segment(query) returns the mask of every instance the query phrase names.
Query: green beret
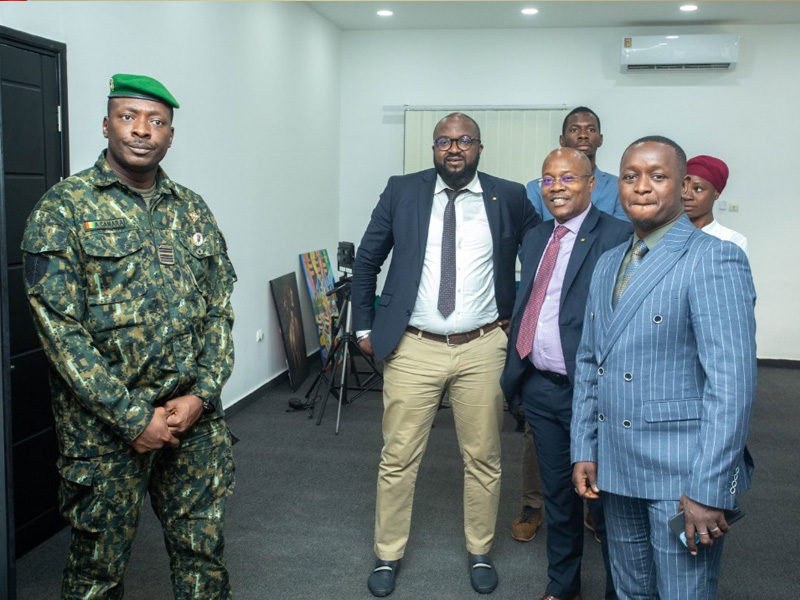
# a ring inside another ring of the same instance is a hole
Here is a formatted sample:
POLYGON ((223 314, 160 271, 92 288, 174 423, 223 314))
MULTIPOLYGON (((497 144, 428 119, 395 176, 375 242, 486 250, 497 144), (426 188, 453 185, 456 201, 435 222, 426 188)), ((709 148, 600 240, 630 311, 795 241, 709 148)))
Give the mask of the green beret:
POLYGON ((139 98, 156 101, 163 103, 174 108, 179 108, 179 104, 163 84, 156 80, 147 76, 127 74, 116 74, 111 77, 109 84, 110 89, 109 98, 120 97, 128 97, 139 98))

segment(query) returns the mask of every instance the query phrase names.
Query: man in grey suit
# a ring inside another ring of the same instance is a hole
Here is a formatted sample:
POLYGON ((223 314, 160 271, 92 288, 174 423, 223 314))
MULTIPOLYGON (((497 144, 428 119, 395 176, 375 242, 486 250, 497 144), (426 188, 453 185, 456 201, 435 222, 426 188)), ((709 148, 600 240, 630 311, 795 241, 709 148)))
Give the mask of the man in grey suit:
POLYGON ((571 447, 575 492, 587 499, 602 495, 614 584, 619 598, 714 600, 724 535, 730 529, 723 511, 734 507, 737 493, 749 488, 752 465, 745 447, 756 385, 754 289, 747 259, 739 247, 703 233, 692 226, 682 209, 681 188, 688 184, 685 153, 675 142, 657 135, 634 141, 623 155, 620 170, 620 200, 635 229, 632 245, 625 244, 606 253, 599 261, 591 283, 583 333, 577 356, 571 447), (687 549, 671 531, 667 521, 680 510, 684 510, 687 549))

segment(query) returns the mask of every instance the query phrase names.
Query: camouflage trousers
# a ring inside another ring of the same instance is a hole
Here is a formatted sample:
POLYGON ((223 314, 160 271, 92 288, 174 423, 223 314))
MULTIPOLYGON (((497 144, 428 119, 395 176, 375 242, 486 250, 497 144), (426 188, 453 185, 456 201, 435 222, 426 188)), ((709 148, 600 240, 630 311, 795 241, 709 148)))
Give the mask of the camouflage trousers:
MULTIPOLYGON (((199 422, 181 437, 180 448, 139 454, 128 448, 110 454, 89 458, 59 458, 61 485, 59 493, 60 510, 71 526, 70 554, 63 574, 61 600, 94 600, 123 598, 123 578, 145 498, 149 491, 152 508, 161 523, 170 560, 173 591, 175 599, 229 600, 231 596, 228 574, 223 557, 224 541, 223 530, 226 501, 234 486, 234 467, 231 450, 231 436, 223 419, 199 422)), ((165 597, 162 592, 152 597, 165 597)))

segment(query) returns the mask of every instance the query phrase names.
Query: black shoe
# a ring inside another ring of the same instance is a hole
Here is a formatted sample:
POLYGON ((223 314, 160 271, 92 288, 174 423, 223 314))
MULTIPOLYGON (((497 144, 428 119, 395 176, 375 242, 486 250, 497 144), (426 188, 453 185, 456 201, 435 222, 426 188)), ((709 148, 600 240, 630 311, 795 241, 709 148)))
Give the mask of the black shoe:
POLYGON ((367 582, 369 590, 375 597, 383 597, 387 596, 393 592, 395 588, 395 581, 397 573, 399 570, 399 560, 393 561, 385 561, 381 559, 377 560, 373 571, 370 575, 367 582))
POLYGON ((493 592, 496 588, 498 584, 498 579, 497 574, 491 559, 488 555, 473 555, 468 557, 471 585, 476 592, 483 594, 487 594, 493 592))

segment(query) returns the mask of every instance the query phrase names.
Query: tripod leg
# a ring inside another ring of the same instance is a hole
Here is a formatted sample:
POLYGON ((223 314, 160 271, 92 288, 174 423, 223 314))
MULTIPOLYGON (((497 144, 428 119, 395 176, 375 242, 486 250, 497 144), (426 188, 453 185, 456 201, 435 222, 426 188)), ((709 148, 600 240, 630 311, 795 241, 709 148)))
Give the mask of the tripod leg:
POLYGON ((344 349, 342 365, 342 373, 339 392, 339 399, 336 424, 335 433, 338 436, 342 404, 346 402, 347 390, 348 366, 350 359, 349 344, 343 344, 344 349))
MULTIPOLYGON (((328 384, 328 379, 324 376, 331 364, 339 342, 337 338, 341 325, 336 319, 332 317, 331 322, 332 335, 330 348, 327 356, 321 369, 310 386, 305 396, 306 404, 308 408, 309 401, 313 393, 317 393, 324 380, 328 384)), ((309 415, 309 419, 313 419, 316 401, 311 401, 309 415)), ((324 411, 324 403, 323 405, 323 413, 324 411)))
POLYGON ((325 366, 323 370, 327 369, 328 365, 332 363, 332 372, 331 372, 327 390, 323 398, 317 422, 318 427, 319 426, 323 417, 328 397, 331 393, 334 385, 337 363, 336 358, 341 347, 341 343, 340 340, 336 340, 331 352, 329 354, 325 366))

